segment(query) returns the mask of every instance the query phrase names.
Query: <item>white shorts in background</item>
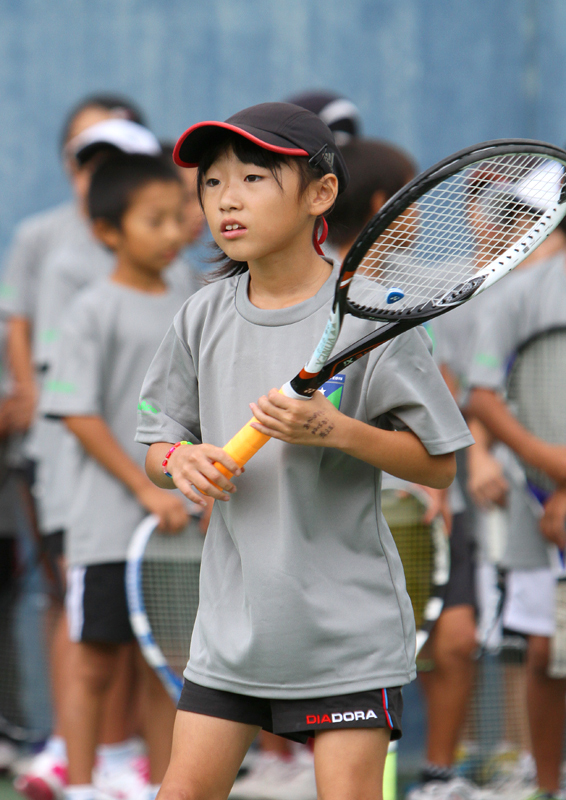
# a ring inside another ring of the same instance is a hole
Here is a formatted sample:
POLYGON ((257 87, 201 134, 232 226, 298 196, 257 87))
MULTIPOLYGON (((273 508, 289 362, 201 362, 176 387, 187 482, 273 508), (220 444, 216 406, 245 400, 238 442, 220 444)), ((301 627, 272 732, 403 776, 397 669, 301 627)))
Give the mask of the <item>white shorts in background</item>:
POLYGON ((503 612, 503 621, 504 627, 527 635, 534 635, 552 637, 555 631, 555 592, 556 578, 550 568, 541 568, 528 570, 512 570, 508 573, 506 581, 506 599, 503 612))

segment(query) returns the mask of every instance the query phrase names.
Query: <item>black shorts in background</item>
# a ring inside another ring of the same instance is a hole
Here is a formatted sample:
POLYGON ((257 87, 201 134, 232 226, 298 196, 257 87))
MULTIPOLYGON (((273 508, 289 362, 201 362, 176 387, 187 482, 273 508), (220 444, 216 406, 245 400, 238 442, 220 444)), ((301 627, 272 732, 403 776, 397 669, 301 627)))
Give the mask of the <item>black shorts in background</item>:
POLYGON ((477 610, 477 600, 475 584, 475 574, 476 542, 472 527, 472 515, 467 511, 454 515, 450 540, 450 574, 443 609, 463 605, 470 605, 477 610))
POLYGON ((107 644, 118 644, 130 642, 135 637, 130 624, 125 585, 125 562, 111 563, 68 567, 67 574, 66 610, 71 641, 107 644))

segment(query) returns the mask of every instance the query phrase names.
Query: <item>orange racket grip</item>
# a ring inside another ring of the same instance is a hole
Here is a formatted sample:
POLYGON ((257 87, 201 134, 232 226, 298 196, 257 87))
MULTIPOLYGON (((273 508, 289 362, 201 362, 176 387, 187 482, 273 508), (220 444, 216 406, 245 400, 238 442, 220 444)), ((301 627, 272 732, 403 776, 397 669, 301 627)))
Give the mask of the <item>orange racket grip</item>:
MULTIPOLYGON (((251 427, 251 423, 258 420, 252 418, 223 448, 237 463, 240 467, 244 466, 247 462, 271 437, 251 427)), ((232 477, 232 473, 224 466, 216 462, 214 466, 224 475, 228 478, 232 477)))
MULTIPOLYGON (((253 417, 222 449, 227 453, 242 467, 246 464, 271 437, 260 432, 251 426, 251 423, 258 421, 253 417)), ((229 479, 234 475, 226 468, 217 462, 213 465, 226 477, 229 479)), ((286 387, 282 387, 278 392, 286 394, 286 387)))

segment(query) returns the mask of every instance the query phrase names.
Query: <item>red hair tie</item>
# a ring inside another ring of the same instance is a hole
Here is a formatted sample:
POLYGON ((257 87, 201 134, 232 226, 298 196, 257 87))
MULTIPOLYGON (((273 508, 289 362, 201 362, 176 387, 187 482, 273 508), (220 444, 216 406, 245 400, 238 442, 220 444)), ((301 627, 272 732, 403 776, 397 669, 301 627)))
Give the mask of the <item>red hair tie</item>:
POLYGON ((315 225, 313 236, 313 243, 316 251, 319 255, 324 256, 324 253, 321 247, 322 244, 326 241, 328 233, 328 225, 326 220, 323 216, 315 225), (316 233, 319 226, 319 222, 321 224, 322 228, 320 236, 316 233))

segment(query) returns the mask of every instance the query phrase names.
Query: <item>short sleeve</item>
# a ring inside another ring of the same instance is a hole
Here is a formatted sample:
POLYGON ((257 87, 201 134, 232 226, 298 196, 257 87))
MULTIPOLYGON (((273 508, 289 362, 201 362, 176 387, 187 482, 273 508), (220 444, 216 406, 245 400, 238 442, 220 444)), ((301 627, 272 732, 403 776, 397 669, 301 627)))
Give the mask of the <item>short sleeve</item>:
POLYGON ((366 409, 368 420, 382 427, 399 430, 410 430, 417 436, 431 455, 445 454, 468 446, 475 442, 428 349, 424 331, 416 329, 400 336, 393 340, 376 362, 368 377, 366 392, 366 409))
POLYGON ((40 402, 40 411, 45 415, 54 417, 103 415, 102 396, 104 378, 102 333, 94 310, 79 298, 70 308, 58 342, 53 363, 47 372, 40 402))
POLYGON ((179 331, 181 317, 179 314, 168 331, 151 364, 143 384, 138 407, 138 422, 136 441, 148 444, 159 442, 175 442, 183 439, 198 444, 201 440, 198 393, 198 384, 193 361, 189 348, 179 331))
POLYGON ((520 311, 513 302, 513 298, 509 298, 509 302, 505 305, 493 306, 493 314, 484 314, 483 323, 475 341, 471 358, 467 383, 470 388, 482 387, 498 391, 503 391, 505 387, 507 370, 509 360, 520 338, 520 311))
POLYGON ((17 230, 9 250, 0 285, 0 312, 5 316, 23 316, 33 320, 35 310, 35 287, 37 283, 38 264, 41 257, 36 240, 30 227, 24 223, 17 230))

